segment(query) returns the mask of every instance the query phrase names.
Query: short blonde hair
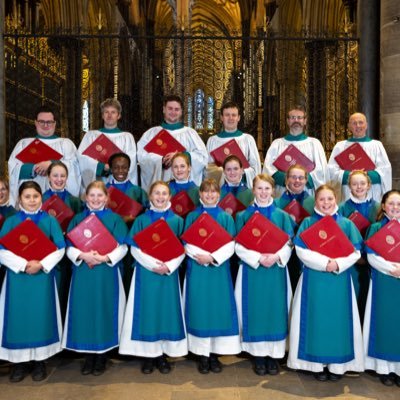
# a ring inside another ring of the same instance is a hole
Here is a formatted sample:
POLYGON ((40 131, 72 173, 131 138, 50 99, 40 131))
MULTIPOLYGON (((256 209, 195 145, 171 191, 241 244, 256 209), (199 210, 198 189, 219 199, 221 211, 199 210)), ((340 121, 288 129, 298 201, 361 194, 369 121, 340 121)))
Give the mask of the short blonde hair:
POLYGON ((220 193, 220 187, 216 181, 217 180, 210 178, 206 178, 208 179, 203 180, 200 186, 199 191, 200 192, 204 192, 212 189, 220 193))
POLYGON ((100 189, 104 194, 108 195, 108 191, 106 186, 104 182, 99 180, 98 180, 91 182, 87 187, 85 193, 87 195, 88 195, 91 189, 100 189))
POLYGON ((272 187, 274 190, 275 186, 275 180, 269 175, 265 173, 261 173, 261 174, 256 175, 253 180, 253 188, 254 188, 257 182, 260 181, 268 182, 272 187))
POLYGON ((161 180, 159 180, 152 183, 149 189, 148 195, 150 196, 154 190, 157 185, 161 185, 167 188, 168 189, 168 193, 171 194, 169 185, 165 182, 161 180))

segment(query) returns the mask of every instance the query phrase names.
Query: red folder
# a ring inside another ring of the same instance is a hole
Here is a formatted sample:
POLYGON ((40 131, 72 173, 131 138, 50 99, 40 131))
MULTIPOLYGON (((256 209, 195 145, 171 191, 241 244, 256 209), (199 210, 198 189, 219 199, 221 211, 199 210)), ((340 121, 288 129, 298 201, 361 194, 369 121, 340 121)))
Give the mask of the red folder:
POLYGON ((232 236, 216 221, 207 213, 202 213, 196 220, 184 233, 181 237, 181 239, 188 243, 196 246, 206 251, 212 253, 231 241, 233 240, 232 236))
POLYGON ((225 210, 228 213, 234 217, 236 216, 237 212, 242 211, 246 209, 246 206, 231 193, 228 193, 218 204, 218 206, 225 210))
POLYGON ((336 156, 335 155, 335 159, 338 164, 342 170, 352 171, 353 170, 363 170, 367 171, 374 170, 376 166, 358 142, 354 143, 336 156))
POLYGON ((174 152, 183 152, 186 150, 181 143, 176 140, 167 130, 163 129, 144 146, 144 150, 150 153, 155 153, 161 156, 164 156, 169 153, 174 152))
POLYGON ((400 223, 395 220, 393 220, 388 223, 384 225, 381 229, 368 239, 365 242, 366 245, 372 249, 386 260, 392 262, 400 263, 400 223))
POLYGON ((83 252, 87 252, 91 250, 96 251, 102 255, 106 255, 115 249, 118 245, 118 243, 96 215, 91 214, 82 221, 69 232, 66 234, 67 238, 71 241, 74 246, 83 252))
POLYGON ((185 217, 189 212, 194 210, 195 209, 195 205, 190 197, 186 191, 180 191, 171 198, 171 207, 172 211, 182 217, 185 217))
POLYGON ((113 211, 122 216, 129 216, 134 218, 142 212, 143 206, 138 202, 128 196, 120 190, 112 186, 108 188, 109 201, 108 199, 108 205, 113 211))
POLYGON ((210 152, 211 156, 214 158, 215 162, 218 166, 222 166, 226 158, 231 155, 235 155, 240 159, 242 163, 242 167, 245 169, 250 167, 249 163, 235 139, 232 139, 227 142, 219 147, 215 149, 210 152))
POLYGON ((120 148, 113 143, 105 134, 101 134, 84 150, 82 154, 90 157, 104 164, 108 163, 108 160, 111 155, 121 152, 120 148))
POLYGON ((299 234, 301 238, 309 249, 331 258, 346 257, 355 251, 354 245, 349 240, 334 219, 330 216, 326 216, 299 234))
POLYGON ((312 161, 292 144, 290 144, 277 158, 272 164, 279 170, 285 172, 289 169, 290 166, 297 164, 302 165, 309 173, 315 169, 315 163, 312 161))
POLYGON ((349 219, 354 223, 364 238, 366 232, 368 228, 371 224, 369 220, 363 216, 360 212, 356 211, 355 211, 347 218, 349 219))
POLYGON ((5 218, 1 213, 0 216, 0 230, 3 225, 5 220, 5 218))
POLYGON ((297 224, 300 224, 303 220, 305 218, 309 216, 311 216, 310 215, 307 210, 305 210, 302 206, 297 200, 293 199, 283 210, 290 214, 290 216, 294 219, 297 224))
POLYGON ((163 262, 166 262, 180 256, 185 252, 182 244, 164 219, 159 219, 132 237, 142 251, 147 254, 163 262))
POLYGON ((54 160, 59 160, 64 156, 58 152, 39 139, 34 139, 31 143, 20 152, 16 156, 17 159, 24 163, 29 163, 36 164, 43 161, 54 160))
POLYGON ((55 217, 58 221, 64 233, 67 228, 69 223, 74 216, 74 212, 54 193, 50 198, 45 201, 42 206, 42 210, 46 211, 49 214, 55 217))
POLYGON ((255 212, 240 231, 236 238, 235 237, 236 242, 241 244, 248 249, 260 252, 261 253, 275 253, 281 249, 289 240, 289 235, 274 224, 264 216, 258 212, 255 212))
POLYGON ((22 257, 28 261, 35 260, 41 260, 51 253, 58 249, 55 245, 42 231, 33 221, 27 219, 21 223, 0 239, 0 243, 8 250, 21 257, 22 257))

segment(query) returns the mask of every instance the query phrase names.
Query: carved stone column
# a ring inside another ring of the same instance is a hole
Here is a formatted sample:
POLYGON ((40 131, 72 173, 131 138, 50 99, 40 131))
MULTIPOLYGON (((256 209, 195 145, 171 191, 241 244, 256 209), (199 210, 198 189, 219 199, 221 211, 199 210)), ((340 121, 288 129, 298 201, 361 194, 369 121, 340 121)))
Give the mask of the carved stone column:
POLYGON ((393 177, 393 187, 400 190, 400 85, 400 13, 398 0, 381 0, 381 7, 381 89, 380 93, 381 97, 380 129, 381 135, 381 139, 385 147, 392 165, 393 177))

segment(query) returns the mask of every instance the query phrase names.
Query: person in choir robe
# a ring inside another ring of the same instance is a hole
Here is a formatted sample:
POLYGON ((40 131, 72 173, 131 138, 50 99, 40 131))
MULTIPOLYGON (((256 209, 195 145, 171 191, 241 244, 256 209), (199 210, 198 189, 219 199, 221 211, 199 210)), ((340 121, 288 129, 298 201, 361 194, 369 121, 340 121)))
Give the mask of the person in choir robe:
POLYGON ((136 219, 127 238, 127 242, 131 247, 131 252, 135 260, 134 267, 135 267, 127 304, 124 320, 119 351, 122 354, 143 357, 143 362, 141 370, 143 374, 151 374, 156 367, 163 374, 168 374, 171 370, 171 365, 167 357, 179 357, 187 355, 187 341, 182 309, 178 269, 186 254, 183 254, 164 262, 146 253, 139 248, 134 238, 136 234, 160 219, 164 219, 175 235, 179 237, 183 230, 183 219, 170 210, 170 190, 168 184, 162 181, 156 181, 150 187, 149 193, 150 209, 136 219))
POLYGON ((216 166, 215 161, 210 153, 217 148, 218 148, 233 139, 236 141, 249 163, 249 167, 244 170, 244 182, 247 187, 251 188, 254 177, 261 172, 261 162, 256 142, 253 136, 238 129, 238 125, 241 117, 238 103, 232 102, 226 102, 221 108, 220 113, 220 117, 222 124, 222 131, 210 137, 207 141, 207 150, 209 157, 208 159, 207 176, 212 177, 216 174, 220 175, 223 171, 223 168, 216 166))
POLYGON ((247 248, 240 243, 236 243, 235 250, 240 259, 240 267, 235 288, 235 295, 238 308, 242 350, 250 354, 254 360, 254 372, 258 375, 268 374, 277 375, 279 370, 277 359, 285 357, 286 344, 288 333, 288 322, 292 293, 288 272, 286 266, 292 251, 291 239, 294 235, 294 223, 288 214, 275 206, 272 196, 275 184, 273 178, 265 174, 259 174, 254 179, 253 183, 254 203, 244 211, 238 213, 236 219, 236 229, 238 233, 254 213, 259 213, 264 216, 279 228, 288 234, 289 240, 275 253, 262 253, 247 248))
MULTIPOLYGON (((376 221, 377 215, 380 208, 380 203, 372 199, 371 190, 371 179, 366 171, 358 170, 350 171, 348 178, 348 185, 350 189, 350 197, 339 205, 338 213, 348 218, 355 212, 359 212, 364 217, 372 224, 376 221)), ((356 293, 361 321, 363 321, 364 313, 368 290, 369 283, 370 269, 367 263, 365 254, 363 250, 362 256, 358 261, 351 269, 354 288, 356 293)))
POLYGON ((363 350, 361 328, 356 298, 349 268, 361 257, 362 236, 351 221, 337 213, 338 209, 334 188, 329 185, 322 185, 315 191, 315 206, 313 215, 304 219, 294 240, 296 252, 303 265, 303 270, 293 300, 290 333, 289 353, 287 363, 288 368, 310 371, 314 373, 315 378, 319 381, 338 381, 346 371, 360 372, 364 370, 363 350), (344 257, 331 258, 321 253, 308 249, 299 234, 326 216, 332 216, 354 247, 352 252, 344 257))
POLYGON ((371 196, 375 201, 380 202, 383 194, 392 188, 392 168, 385 149, 382 143, 378 140, 371 139, 367 134, 368 125, 367 120, 365 115, 357 112, 351 115, 348 123, 348 127, 352 135, 349 139, 336 143, 331 153, 328 164, 329 175, 331 180, 338 183, 341 187, 341 193, 342 201, 349 199, 351 193, 351 189, 348 185, 348 178, 351 171, 342 170, 334 158, 355 143, 359 143, 368 156, 375 165, 375 169, 367 172, 371 182, 371 188, 370 190, 371 196))
POLYGON ((100 162, 82 153, 100 136, 104 135, 120 149, 120 151, 128 155, 130 159, 130 166, 128 174, 129 179, 134 185, 138 184, 136 144, 134 137, 130 132, 123 131, 118 128, 118 122, 121 118, 122 114, 122 107, 119 101, 113 98, 108 98, 102 102, 100 106, 102 118, 104 123, 103 128, 88 131, 84 136, 78 148, 78 156, 79 164, 82 176, 82 183, 85 188, 93 181, 97 179, 105 180, 110 174, 110 165, 107 163, 100 162))
POLYGON ((13 365, 9 379, 13 383, 22 381, 30 372, 34 381, 43 381, 47 376, 45 361, 50 357, 62 350, 61 345, 62 325, 56 285, 54 274, 54 268, 64 255, 65 249, 65 244, 62 231, 56 219, 45 212, 41 210, 42 194, 39 184, 33 181, 24 181, 19 188, 19 211, 15 214, 6 219, 0 233, 0 237, 4 236, 26 220, 32 220, 37 226, 56 246, 55 250, 40 260, 35 259, 27 260, 0 245, 0 263, 6 267, 6 274, 0 297, 0 359, 11 361, 13 365))
POLYGON ((36 130, 36 136, 22 139, 18 142, 12 152, 8 161, 8 168, 10 179, 11 200, 16 200, 19 185, 26 180, 34 180, 39 184, 43 192, 47 190, 49 186, 47 175, 48 168, 53 160, 47 160, 34 164, 28 163, 24 163, 17 158, 17 155, 35 140, 38 139, 62 155, 61 161, 68 167, 69 174, 66 186, 67 190, 75 196, 79 196, 81 183, 81 175, 77 155, 77 150, 75 145, 70 139, 57 136, 55 132, 57 124, 55 114, 53 110, 47 107, 41 107, 36 114, 35 126, 36 130))
MULTIPOLYGON (((363 330, 364 342, 365 366, 366 370, 375 370, 380 376, 381 382, 388 387, 395 384, 400 387, 400 321, 398 309, 400 298, 400 263, 389 261, 375 252, 371 248, 366 247, 368 263, 372 266, 372 271, 366 307, 363 330)), ((400 190, 391 190, 383 195, 381 203, 381 209, 378 216, 378 221, 372 225, 367 233, 367 238, 371 237, 386 225, 389 221, 396 220, 400 223, 400 190)))
POLYGON ((303 106, 299 105, 289 110, 287 117, 287 124, 289 128, 289 133, 284 137, 275 139, 267 151, 263 167, 263 171, 273 177, 276 183, 276 188, 275 190, 277 198, 285 189, 285 172, 278 170, 273 164, 274 162, 289 145, 293 145, 299 150, 308 158, 315 163, 315 169, 309 173, 306 185, 306 189, 309 194, 313 195, 316 188, 328 181, 328 174, 326 157, 325 152, 321 143, 318 139, 306 135, 305 130, 307 123, 307 118, 305 110, 303 106))
POLYGON ((148 190, 152 182, 159 180, 168 181, 172 178, 171 162, 175 152, 170 152, 164 156, 154 153, 147 152, 144 148, 160 131, 165 130, 184 147, 186 152, 190 155, 191 165, 191 179, 196 185, 200 185, 203 177, 203 171, 207 163, 208 156, 206 148, 199 134, 193 129, 183 125, 182 121, 183 109, 183 103, 181 97, 174 95, 164 97, 163 108, 164 121, 158 126, 153 127, 146 131, 138 142, 138 159, 141 170, 141 185, 144 190, 148 190))
MULTIPOLYGON (((222 365, 218 358, 218 355, 241 353, 240 344, 237 312, 230 269, 230 259, 234 252, 234 239, 211 253, 205 249, 186 243, 185 248, 188 257, 186 277, 184 287, 185 318, 188 337, 188 350, 199 357, 198 370, 202 375, 211 372, 218 373, 222 371, 222 365)), ((201 214, 207 213, 216 221, 233 237, 235 236, 235 227, 233 218, 219 207, 220 187, 214 179, 205 179, 200 186, 200 199, 201 205, 195 210, 188 214, 185 223, 185 231, 189 228, 201 214)))
POLYGON ((81 370, 82 376, 91 374, 98 376, 105 372, 107 363, 107 352, 114 348, 118 347, 122 325, 123 315, 126 301, 120 271, 120 262, 127 252, 127 247, 124 243, 127 232, 126 225, 121 217, 106 207, 108 196, 104 181, 94 181, 86 188, 86 208, 72 219, 68 227, 68 232, 74 228, 91 215, 95 215, 116 240, 118 246, 109 253, 103 255, 95 250, 85 252, 74 246, 68 241, 67 254, 73 265, 67 312, 62 343, 63 348, 85 354, 85 360, 81 370))
MULTIPOLYGON (((80 213, 84 207, 82 200, 78 197, 72 195, 66 188, 68 177, 68 170, 66 165, 60 161, 53 161, 50 165, 47 172, 49 183, 49 189, 43 193, 43 203, 54 195, 58 197, 76 214, 80 213)), ((57 285, 61 310, 63 318, 65 317, 71 276, 71 264, 68 257, 64 256, 62 260, 58 264, 55 269, 55 274, 57 285)))
POLYGON ((172 157, 171 166, 173 178, 168 182, 172 197, 182 191, 185 191, 189 196, 193 202, 195 206, 199 206, 199 188, 191 179, 191 165, 190 156, 186 153, 177 153, 172 157))
MULTIPOLYGON (((277 207, 286 211, 285 207, 295 199, 304 209, 307 213, 311 215, 314 209, 314 196, 310 195, 306 190, 305 187, 308 180, 308 173, 305 167, 297 164, 294 164, 287 170, 285 179, 286 185, 286 190, 282 193, 280 197, 274 199, 274 202, 277 207)), ((291 282, 292 290, 293 292, 295 290, 301 273, 301 264, 295 252, 293 252, 287 264, 288 269, 291 282)), ((296 232, 299 224, 295 228, 296 232)))

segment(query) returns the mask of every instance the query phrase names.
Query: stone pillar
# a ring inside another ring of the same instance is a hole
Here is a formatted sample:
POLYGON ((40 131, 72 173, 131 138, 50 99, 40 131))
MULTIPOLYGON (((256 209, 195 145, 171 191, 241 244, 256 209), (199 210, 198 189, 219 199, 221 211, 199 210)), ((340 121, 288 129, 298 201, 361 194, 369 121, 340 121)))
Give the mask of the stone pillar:
MULTIPOLYGON (((3 57, 0 63, 0 161, 0 176, 4 176, 5 171, 6 159, 6 140, 5 117, 5 78, 4 61, 3 57)), ((4 1, 0 1, 0 54, 4 56, 4 41, 3 37, 4 29, 4 19, 5 15, 4 5, 4 1)))
POLYGON ((359 49, 359 66, 358 101, 359 111, 366 115, 368 122, 368 136, 377 139, 379 138, 379 41, 379 30, 380 0, 358 0, 358 37, 360 38, 359 49))
POLYGON ((381 89, 380 93, 381 99, 381 110, 380 117, 381 139, 385 147, 392 165, 393 177, 393 188, 400 189, 400 85, 400 12, 398 0, 381 0, 381 89))

